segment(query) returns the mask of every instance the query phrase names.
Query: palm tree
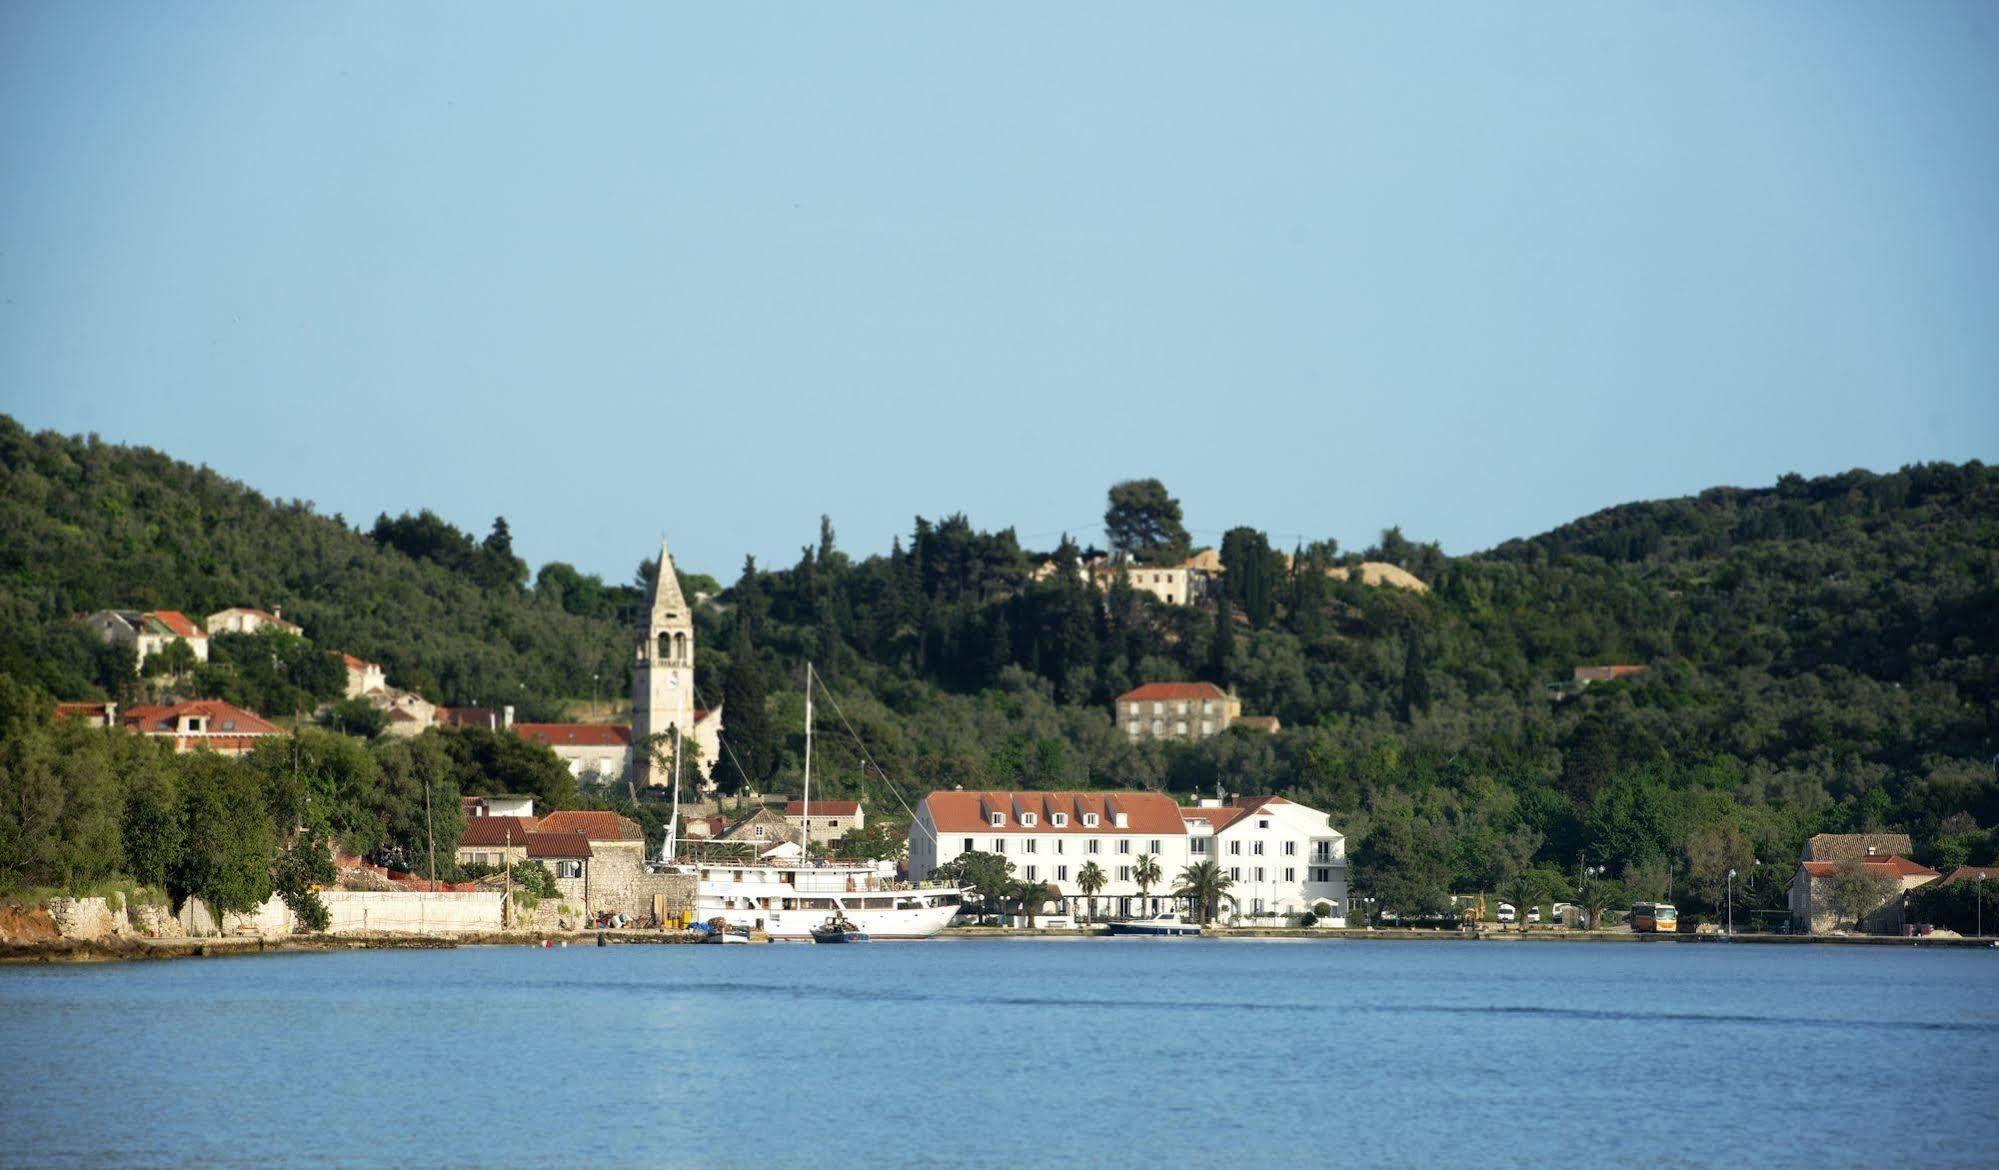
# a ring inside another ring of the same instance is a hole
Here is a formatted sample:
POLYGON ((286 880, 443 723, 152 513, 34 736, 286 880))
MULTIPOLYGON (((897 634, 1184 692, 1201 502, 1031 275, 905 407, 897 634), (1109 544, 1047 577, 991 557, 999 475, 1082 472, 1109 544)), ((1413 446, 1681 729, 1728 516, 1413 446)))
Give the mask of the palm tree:
POLYGON ((1076 881, 1078 887, 1085 895, 1088 900, 1088 918, 1094 924, 1094 897, 1108 882, 1107 874, 1094 861, 1090 861, 1079 870, 1076 881))
POLYGON ((1174 896, 1188 898, 1194 907, 1199 924, 1206 925, 1212 912, 1218 912, 1223 903, 1233 903, 1234 899, 1228 892, 1234 882, 1214 861, 1204 861, 1190 866, 1183 870, 1179 878, 1179 885, 1173 890, 1174 896))
POLYGON ((1134 879, 1140 888, 1141 900, 1141 917, 1144 917, 1148 908, 1146 904, 1149 897, 1149 887, 1162 879, 1162 872, 1155 858, 1149 854, 1139 854, 1133 868, 1134 879))
POLYGON ((1049 899, 1050 888, 1044 883, 1037 881, 1023 881, 1015 884, 1012 890, 1013 898, 1027 920, 1027 928, 1035 929, 1035 917, 1049 899))

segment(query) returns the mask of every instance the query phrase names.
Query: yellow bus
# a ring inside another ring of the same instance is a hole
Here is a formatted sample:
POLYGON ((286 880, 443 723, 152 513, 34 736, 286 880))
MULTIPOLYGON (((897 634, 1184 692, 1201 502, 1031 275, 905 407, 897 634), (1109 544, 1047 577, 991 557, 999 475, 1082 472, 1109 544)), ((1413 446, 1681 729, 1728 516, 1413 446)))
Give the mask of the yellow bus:
POLYGON ((1677 928, 1677 909, 1670 903, 1638 902, 1633 905, 1629 920, 1632 931, 1639 933, 1674 933, 1677 928))

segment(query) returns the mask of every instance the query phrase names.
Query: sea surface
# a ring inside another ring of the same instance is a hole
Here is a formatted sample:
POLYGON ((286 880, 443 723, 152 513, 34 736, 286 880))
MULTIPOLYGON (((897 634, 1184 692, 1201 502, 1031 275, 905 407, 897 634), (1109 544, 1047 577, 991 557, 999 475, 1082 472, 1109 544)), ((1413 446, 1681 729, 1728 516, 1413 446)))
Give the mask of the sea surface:
POLYGON ((411 1167, 1237 1167, 1988 1167, 1999 1163, 1999 951, 1781 946, 1135 940, 982 941, 847 946, 464 948, 0 969, 0 1164, 40 1166, 411 1167))

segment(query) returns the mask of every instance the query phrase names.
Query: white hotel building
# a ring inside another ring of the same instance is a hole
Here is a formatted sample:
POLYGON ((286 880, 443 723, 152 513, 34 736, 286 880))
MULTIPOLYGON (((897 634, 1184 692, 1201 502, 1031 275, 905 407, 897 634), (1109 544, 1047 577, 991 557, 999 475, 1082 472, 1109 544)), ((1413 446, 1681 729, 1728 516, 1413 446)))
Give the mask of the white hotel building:
POLYGON ((1322 813, 1276 796, 1182 808, 1166 794, 1147 792, 1007 792, 941 791, 928 794, 918 807, 908 836, 910 876, 921 881, 937 867, 971 851, 998 854, 1014 865, 1014 877, 1056 886, 1069 912, 1082 914, 1087 902, 1076 880, 1083 866, 1094 860, 1109 880, 1096 896, 1098 914, 1121 917, 1146 916, 1172 905, 1171 891, 1188 865, 1213 860, 1231 878, 1234 906, 1224 914, 1237 920, 1274 922, 1328 903, 1327 925, 1344 925, 1348 902, 1345 840, 1322 813), (1151 855, 1162 875, 1143 899, 1133 873, 1137 857, 1151 855))

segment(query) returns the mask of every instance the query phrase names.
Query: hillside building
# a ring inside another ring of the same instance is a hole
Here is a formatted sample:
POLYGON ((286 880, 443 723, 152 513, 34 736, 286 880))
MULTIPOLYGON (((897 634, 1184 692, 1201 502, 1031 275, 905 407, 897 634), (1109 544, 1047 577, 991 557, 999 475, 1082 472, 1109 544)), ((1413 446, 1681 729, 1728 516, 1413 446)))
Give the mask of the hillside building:
POLYGON ((230 633, 251 635, 265 629, 273 629, 296 636, 303 636, 303 628, 297 624, 283 619, 281 609, 271 612, 249 607, 233 607, 208 615, 204 620, 205 631, 210 635, 230 633))
POLYGON ((1211 683, 1148 683, 1118 697, 1113 706, 1113 718, 1120 730, 1133 740, 1203 740, 1226 730, 1242 716, 1240 700, 1233 694, 1211 683))
POLYGON ((209 645, 207 633, 179 611, 100 610, 85 616, 83 620, 109 644, 130 646, 134 652, 137 672, 143 673, 147 659, 175 642, 186 643, 198 663, 209 659, 209 645))

